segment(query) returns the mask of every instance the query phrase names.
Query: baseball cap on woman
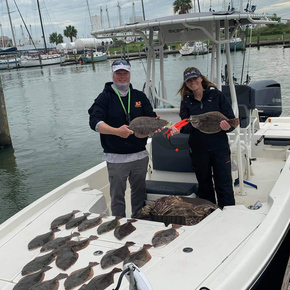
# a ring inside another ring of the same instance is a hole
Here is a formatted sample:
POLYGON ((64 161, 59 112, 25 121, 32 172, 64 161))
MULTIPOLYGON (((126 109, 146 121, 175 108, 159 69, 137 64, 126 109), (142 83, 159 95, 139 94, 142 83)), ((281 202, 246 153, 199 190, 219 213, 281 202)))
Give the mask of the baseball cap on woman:
POLYGON ((131 71, 131 66, 128 60, 122 59, 118 60, 115 60, 112 65, 112 71, 114 72, 118 70, 122 70, 121 69, 125 70, 129 72, 131 71))
POLYGON ((191 69, 187 71, 184 72, 184 82, 188 81, 191 78, 196 78, 202 75, 200 71, 198 69, 192 68, 194 69, 191 69))

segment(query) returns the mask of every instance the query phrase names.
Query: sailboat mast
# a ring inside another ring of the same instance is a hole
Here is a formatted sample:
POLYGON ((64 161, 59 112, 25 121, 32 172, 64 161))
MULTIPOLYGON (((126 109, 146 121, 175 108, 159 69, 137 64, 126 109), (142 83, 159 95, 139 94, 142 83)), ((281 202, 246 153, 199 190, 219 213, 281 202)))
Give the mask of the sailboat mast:
POLYGON ((8 3, 8 0, 6 0, 6 4, 9 18, 11 28, 12 34, 14 45, 14 46, 18 45, 16 43, 15 36, 14 32, 11 18, 10 11, 8 3))
POLYGON ((39 0, 37 0, 38 9, 39 13, 40 21, 42 32, 44 43, 45 49, 45 53, 49 52, 48 51, 47 49, 45 36, 43 26, 41 13, 40 11, 39 0))

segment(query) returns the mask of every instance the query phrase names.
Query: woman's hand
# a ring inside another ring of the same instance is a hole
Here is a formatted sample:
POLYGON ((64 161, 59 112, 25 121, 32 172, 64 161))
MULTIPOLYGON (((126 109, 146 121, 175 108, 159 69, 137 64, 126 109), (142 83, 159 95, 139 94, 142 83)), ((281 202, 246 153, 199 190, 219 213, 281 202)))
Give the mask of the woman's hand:
POLYGON ((222 120, 220 123, 220 128, 225 131, 228 131, 231 127, 229 123, 225 120, 222 120))
POLYGON ((180 130, 179 130, 173 125, 169 127, 170 132, 171 136, 176 135, 180 133, 180 130))

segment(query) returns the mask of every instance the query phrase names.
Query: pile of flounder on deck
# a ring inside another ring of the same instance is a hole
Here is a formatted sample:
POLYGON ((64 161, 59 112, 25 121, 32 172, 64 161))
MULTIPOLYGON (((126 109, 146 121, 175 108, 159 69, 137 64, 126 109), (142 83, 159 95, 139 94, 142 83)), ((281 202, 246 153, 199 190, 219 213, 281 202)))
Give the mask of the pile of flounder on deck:
MULTIPOLYGON (((29 242, 28 249, 32 250, 40 248, 40 253, 46 253, 35 258, 24 266, 21 273, 24 277, 14 286, 13 290, 42 290, 40 289, 57 290, 59 287, 59 280, 65 279, 64 286, 66 290, 73 289, 80 286, 79 290, 105 289, 114 282, 114 274, 123 271, 119 268, 114 268, 108 273, 99 275, 95 275, 93 268, 99 264, 98 262, 92 261, 85 267, 68 274, 64 273, 60 273, 53 279, 44 281, 45 272, 53 268, 49 266, 54 260, 57 267, 61 270, 66 271, 78 260, 79 255, 79 251, 87 247, 91 241, 98 239, 98 236, 92 235, 88 238, 76 241, 71 239, 80 236, 80 232, 97 227, 97 234, 100 235, 114 230, 114 235, 119 241, 137 229, 133 224, 138 221, 135 219, 127 219, 127 222, 121 225, 119 220, 123 217, 115 217, 112 221, 102 222, 106 215, 102 214, 95 218, 88 219, 89 213, 84 213, 82 216, 75 218, 75 214, 81 211, 75 210, 70 213, 61 216, 53 220, 51 224, 51 231, 37 236, 29 242), (68 229, 78 228, 78 231, 66 236, 55 238, 55 233, 60 231, 59 227, 64 225, 68 229)), ((140 268, 152 258, 148 250, 150 247, 158 247, 168 244, 179 235, 176 230, 181 225, 174 225, 170 228, 155 233, 152 239, 152 245, 144 244, 142 248, 135 252, 130 252, 128 248, 136 244, 131 241, 127 241, 122 247, 112 250, 107 251, 100 261, 100 267, 106 269, 115 265, 121 262, 125 264, 132 262, 140 268)))

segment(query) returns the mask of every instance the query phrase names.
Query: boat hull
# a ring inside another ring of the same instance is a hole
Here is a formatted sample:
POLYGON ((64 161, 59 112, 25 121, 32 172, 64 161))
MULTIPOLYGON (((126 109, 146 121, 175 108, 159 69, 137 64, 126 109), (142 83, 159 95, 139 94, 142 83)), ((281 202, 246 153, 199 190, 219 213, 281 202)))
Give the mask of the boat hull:
MULTIPOLYGON (((93 60, 94 62, 98 62, 107 60, 107 54, 105 53, 101 55, 94 55, 93 60)), ((83 64, 84 63, 92 63, 92 57, 88 56, 84 57, 82 59, 83 64)))
POLYGON ((4 69, 8 69, 15 68, 20 66, 20 59, 18 58, 13 58, 15 59, 1 60, 0 61, 0 70, 4 69))
POLYGON ((28 57, 26 58, 22 58, 20 62, 20 66, 25 68, 30 67, 45 66, 50 65, 54 65, 63 63, 65 60, 65 56, 41 56, 41 65, 39 58, 32 58, 28 57))

